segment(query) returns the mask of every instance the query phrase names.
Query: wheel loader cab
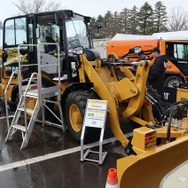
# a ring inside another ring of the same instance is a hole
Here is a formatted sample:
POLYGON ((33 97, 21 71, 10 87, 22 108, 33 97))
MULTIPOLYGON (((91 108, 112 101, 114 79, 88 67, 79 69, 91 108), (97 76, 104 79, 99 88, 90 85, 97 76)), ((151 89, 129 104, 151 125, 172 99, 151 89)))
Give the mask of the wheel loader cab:
MULTIPOLYGON (((37 57, 37 45, 41 43, 46 43, 40 46, 40 63, 44 64, 56 64, 57 62, 58 52, 60 55, 61 81, 79 82, 78 65, 78 56, 72 53, 70 50, 78 45, 88 49, 91 48, 91 42, 87 24, 91 18, 74 13, 69 10, 63 10, 61 11, 47 12, 14 17, 6 19, 4 22, 3 33, 3 41, 2 66, 1 70, 2 80, 0 84, 0 96, 3 97, 6 85, 7 85, 12 73, 19 70, 18 65, 19 61, 28 65, 23 68, 22 73, 22 78, 29 78, 32 73, 33 72, 37 71, 37 64, 39 60, 37 57), (25 44, 29 45, 24 50, 20 47, 20 56, 18 59, 18 45, 25 44), (57 48, 57 42, 61 48, 59 53, 57 48), (35 66, 30 66, 31 64, 35 64, 35 66), (53 44, 49 46, 47 43, 53 44)), ((14 76, 9 87, 7 95, 8 103, 16 104, 17 100, 15 96, 18 96, 18 77, 14 76)), ((58 68, 55 65, 51 67, 43 67, 43 74, 51 84, 56 84, 59 78, 57 78, 57 72, 58 68)))
MULTIPOLYGON (((78 65, 77 63, 78 59, 77 55, 74 54, 70 51, 77 46, 81 46, 85 49, 90 49, 92 45, 89 32, 88 25, 87 25, 90 20, 90 18, 75 13, 69 10, 61 10, 63 11, 58 11, 30 14, 23 16, 19 16, 6 19, 4 23, 3 53, 2 70, 2 78, 7 82, 10 76, 13 71, 18 71, 18 54, 17 47, 21 44, 28 44, 27 54, 21 54, 21 61, 26 63, 33 64, 38 63, 36 45, 40 43, 44 43, 40 50, 41 54, 41 60, 43 64, 52 64, 57 62, 57 54, 60 53, 60 57, 61 69, 62 75, 66 73, 66 80, 73 81, 79 81, 78 74, 78 65), (57 51, 57 42, 60 47, 60 52, 57 51), (50 43, 51 45, 46 44, 50 43), (54 43, 55 45, 51 44, 54 43)), ((50 69, 44 69, 44 73, 48 74, 52 79, 56 76, 57 71, 57 67, 54 67, 50 69)), ((38 68, 29 66, 25 68, 24 73, 28 72, 32 72, 38 68)), ((0 95, 3 96, 3 87, 2 85, 0 95)))

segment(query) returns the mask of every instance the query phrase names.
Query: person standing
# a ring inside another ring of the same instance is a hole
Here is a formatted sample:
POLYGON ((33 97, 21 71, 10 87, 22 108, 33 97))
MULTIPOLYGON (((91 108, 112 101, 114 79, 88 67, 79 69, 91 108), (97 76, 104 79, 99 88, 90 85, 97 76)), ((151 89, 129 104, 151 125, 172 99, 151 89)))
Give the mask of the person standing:
POLYGON ((165 77, 166 63, 168 60, 166 56, 167 55, 161 55, 160 53, 160 49, 156 47, 152 49, 151 53, 153 58, 155 58, 155 59, 152 66, 151 65, 147 81, 148 83, 148 85, 150 85, 155 89, 156 89, 158 93, 161 97, 162 101, 164 98, 164 85, 165 77))

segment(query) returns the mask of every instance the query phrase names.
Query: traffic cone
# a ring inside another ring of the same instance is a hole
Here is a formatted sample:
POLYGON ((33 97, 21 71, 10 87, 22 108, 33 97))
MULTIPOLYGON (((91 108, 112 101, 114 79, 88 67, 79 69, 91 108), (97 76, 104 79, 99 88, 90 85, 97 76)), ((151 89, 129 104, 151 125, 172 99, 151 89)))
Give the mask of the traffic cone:
POLYGON ((115 168, 110 168, 108 172, 108 174, 105 188, 118 188, 118 186, 117 173, 115 168))

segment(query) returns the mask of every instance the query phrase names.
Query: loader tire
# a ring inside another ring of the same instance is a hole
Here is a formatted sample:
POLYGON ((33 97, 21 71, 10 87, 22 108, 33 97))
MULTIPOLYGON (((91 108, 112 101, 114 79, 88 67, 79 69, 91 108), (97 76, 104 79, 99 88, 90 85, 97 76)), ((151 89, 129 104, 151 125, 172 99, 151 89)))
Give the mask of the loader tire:
POLYGON ((12 95, 13 95, 12 100, 12 102, 8 104, 9 106, 10 111, 14 112, 15 110, 16 112, 18 101, 19 103, 19 98, 18 87, 17 87, 12 95))
POLYGON ((164 112, 164 110, 162 106, 162 103, 160 95, 157 93, 157 90, 153 89, 152 86, 147 85, 147 92, 151 97, 155 99, 155 100, 150 99, 152 100, 152 106, 153 114, 154 118, 158 120, 159 121, 161 120, 162 116, 162 115, 164 112))
POLYGON ((5 112, 4 106, 4 102, 0 99, 0 116, 5 114, 2 113, 5 112))
MULTIPOLYGON (((68 96, 66 100, 65 109, 65 121, 71 134, 74 138, 76 141, 80 141, 81 135, 81 131, 82 129, 84 116, 87 102, 87 100, 93 98, 93 96, 91 93, 83 91, 72 91, 68 96)), ((85 131, 85 133, 84 142, 88 143, 89 142, 96 141, 99 137, 100 130, 88 127, 87 127, 85 131)))

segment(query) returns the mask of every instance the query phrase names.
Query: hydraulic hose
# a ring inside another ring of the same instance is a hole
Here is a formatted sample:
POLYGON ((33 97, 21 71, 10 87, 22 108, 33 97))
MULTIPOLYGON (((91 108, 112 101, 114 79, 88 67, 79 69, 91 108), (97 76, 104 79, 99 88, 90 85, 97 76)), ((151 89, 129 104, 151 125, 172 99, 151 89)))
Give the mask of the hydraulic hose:
POLYGON ((164 122, 163 125, 164 125, 168 117, 169 117, 169 120, 167 130, 167 142, 170 142, 171 138, 171 127, 172 119, 176 114, 177 116, 178 121, 179 120, 183 118, 183 113, 182 113, 185 108, 187 108, 188 110, 188 101, 184 100, 180 100, 182 101, 178 101, 172 104, 171 107, 166 110, 162 117, 162 121, 164 122), (178 104, 182 104, 181 106, 178 104), (175 115, 175 110, 176 112, 176 113, 175 115))
POLYGON ((181 101, 178 101, 172 104, 163 114, 161 119, 165 121, 168 116, 170 113, 173 107, 180 104, 184 104, 181 106, 186 105, 188 105, 188 101, 184 100, 179 100, 181 101))
POLYGON ((171 125, 173 116, 175 111, 177 111, 178 119, 182 119, 182 112, 179 106, 177 105, 173 106, 170 110, 169 119, 167 130, 167 143, 170 142, 171 138, 171 125))

